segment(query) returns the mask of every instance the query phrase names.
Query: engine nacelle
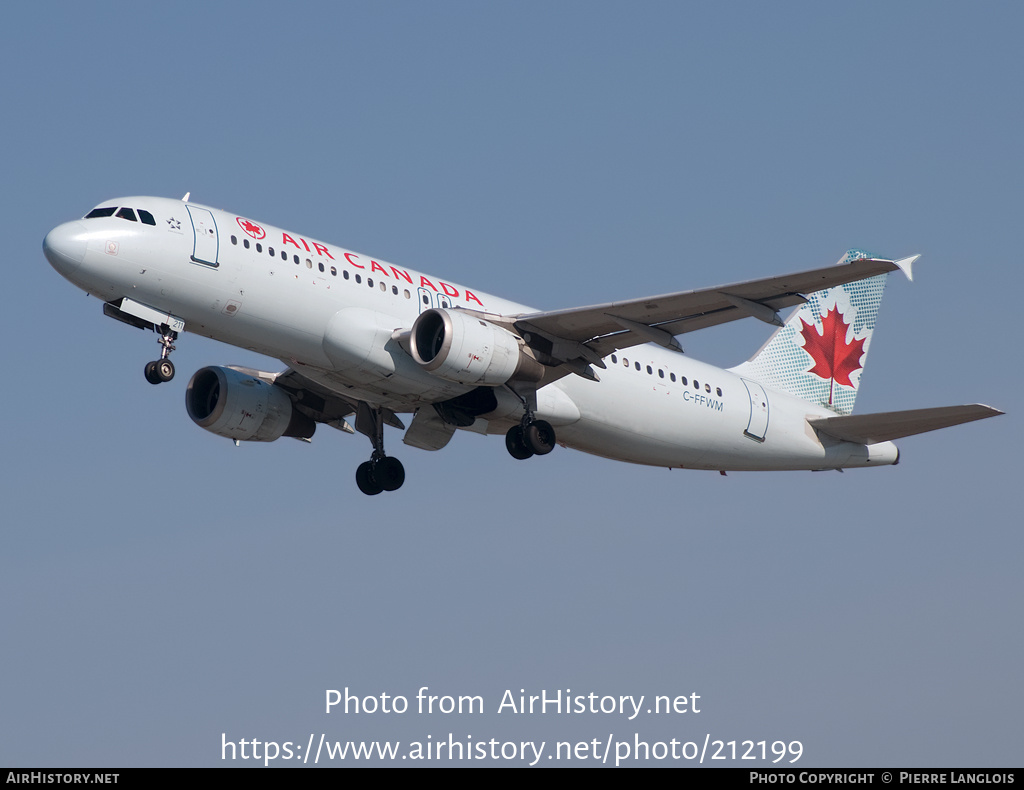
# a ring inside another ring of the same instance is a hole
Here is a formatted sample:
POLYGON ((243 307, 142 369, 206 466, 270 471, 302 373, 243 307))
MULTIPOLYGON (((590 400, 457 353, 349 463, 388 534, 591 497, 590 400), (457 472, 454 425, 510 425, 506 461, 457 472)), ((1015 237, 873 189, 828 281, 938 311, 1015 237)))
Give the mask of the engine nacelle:
POLYGON ((543 377, 543 366, 523 351, 518 337, 500 326, 456 310, 432 309, 422 312, 413 325, 410 338, 410 350, 415 361, 426 370, 441 378, 461 384, 492 387, 501 385, 512 379, 538 381, 543 377))
POLYGON ((312 419, 294 409, 291 399, 286 392, 270 383, 226 367, 207 367, 195 372, 186 389, 186 405, 189 416, 199 426, 218 435, 234 440, 270 442, 284 436, 308 439, 313 435, 316 425, 312 419))

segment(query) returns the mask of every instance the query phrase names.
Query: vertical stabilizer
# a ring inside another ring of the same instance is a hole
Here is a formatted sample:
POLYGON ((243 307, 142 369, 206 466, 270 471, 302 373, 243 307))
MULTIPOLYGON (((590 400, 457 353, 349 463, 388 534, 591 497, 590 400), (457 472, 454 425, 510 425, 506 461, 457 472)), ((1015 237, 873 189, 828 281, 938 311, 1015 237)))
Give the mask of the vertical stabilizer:
MULTIPOLYGON (((887 276, 883 274, 855 282, 841 285, 807 295, 807 300, 750 360, 732 369, 736 373, 829 409, 841 415, 851 415, 869 349, 887 276)), ((837 264, 844 264, 856 260, 875 257, 861 250, 850 250, 837 264)), ((914 256, 895 263, 910 279, 914 256)))

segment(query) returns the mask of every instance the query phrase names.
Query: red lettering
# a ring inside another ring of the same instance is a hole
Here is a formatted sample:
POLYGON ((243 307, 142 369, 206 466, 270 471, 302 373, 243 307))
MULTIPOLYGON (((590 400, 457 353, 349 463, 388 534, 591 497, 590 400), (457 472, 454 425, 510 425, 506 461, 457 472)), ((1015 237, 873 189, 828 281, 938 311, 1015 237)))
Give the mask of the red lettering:
POLYGON ((329 252, 325 246, 315 242, 314 241, 313 245, 319 255, 325 255, 332 260, 334 260, 333 256, 329 252))
POLYGON ((442 281, 440 283, 445 294, 452 297, 458 297, 459 293, 457 289, 450 285, 442 281))
POLYGON ((382 266, 374 260, 371 260, 371 271, 377 271, 381 272, 385 276, 389 276, 388 274, 382 266))
POLYGON ((398 270, 395 266, 390 266, 391 270, 396 279, 402 276, 410 284, 412 284, 412 280, 408 272, 403 270, 398 270))
POLYGON ((308 253, 309 252, 311 251, 306 241, 306 240, 301 237, 300 236, 300 240, 308 253))
POLYGON ((428 286, 436 292, 437 288, 433 284, 431 281, 424 276, 421 276, 420 281, 420 287, 428 287, 428 286))
POLYGON ((363 265, 356 263, 353 259, 359 257, 351 252, 347 252, 343 255, 348 261, 351 265, 361 269, 366 269, 363 265))
POLYGON ((298 244, 291 236, 286 233, 282 233, 282 245, 288 243, 292 243, 296 248, 300 248, 298 244))
POLYGON ((467 301, 471 300, 483 307, 482 303, 470 290, 466 290, 464 294, 465 298, 467 301))

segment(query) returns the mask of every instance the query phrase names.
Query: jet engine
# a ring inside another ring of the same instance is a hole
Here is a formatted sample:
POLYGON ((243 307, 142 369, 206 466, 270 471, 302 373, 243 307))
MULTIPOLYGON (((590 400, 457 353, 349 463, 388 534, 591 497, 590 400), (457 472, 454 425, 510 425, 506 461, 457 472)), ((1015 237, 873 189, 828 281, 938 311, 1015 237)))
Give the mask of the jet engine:
POLYGON ((431 309, 422 313, 413 324, 410 339, 410 348, 413 359, 424 369, 443 379, 461 384, 493 387, 501 385, 512 379, 538 381, 543 377, 543 366, 524 352, 520 340, 516 335, 497 325, 457 310, 431 309))
POLYGON ((286 392, 270 383, 226 367, 207 367, 195 372, 186 389, 186 405, 189 416, 199 426, 218 435, 234 440, 271 442, 283 436, 299 438, 311 438, 317 425, 312 419, 296 410, 286 392))

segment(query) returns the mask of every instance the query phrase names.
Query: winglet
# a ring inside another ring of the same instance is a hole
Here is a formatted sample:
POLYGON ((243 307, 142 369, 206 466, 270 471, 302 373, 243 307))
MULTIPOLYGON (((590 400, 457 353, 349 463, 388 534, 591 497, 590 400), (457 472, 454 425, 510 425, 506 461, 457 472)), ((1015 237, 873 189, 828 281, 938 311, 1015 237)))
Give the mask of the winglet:
POLYGON ((186 192, 182 199, 181 198, 182 202, 188 202, 190 197, 190 191, 186 192))
POLYGON ((909 281, 913 282, 912 266, 920 257, 920 255, 913 255, 893 262, 905 275, 909 281))

